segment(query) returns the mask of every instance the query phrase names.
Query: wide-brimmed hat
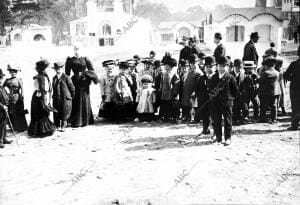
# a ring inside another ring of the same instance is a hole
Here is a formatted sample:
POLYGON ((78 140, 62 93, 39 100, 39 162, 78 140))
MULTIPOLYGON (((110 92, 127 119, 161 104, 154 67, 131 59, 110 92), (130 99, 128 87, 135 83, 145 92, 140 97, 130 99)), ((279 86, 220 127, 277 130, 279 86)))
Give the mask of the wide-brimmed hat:
POLYGON ((5 75, 3 72, 1 68, 0 69, 0 77, 6 76, 5 75))
POLYGON ((64 63, 63 63, 59 61, 57 62, 55 62, 53 68, 54 69, 56 69, 64 67, 64 63))
POLYGON ((243 64, 244 69, 249 69, 250 68, 251 69, 256 67, 255 63, 253 62, 255 61, 244 61, 243 64))
POLYGON ((109 65, 114 65, 117 63, 113 60, 107 60, 102 62, 102 66, 105 67, 109 65))
POLYGON ((216 61, 214 56, 207 56, 205 59, 205 63, 204 64, 205 66, 209 66, 216 65, 216 61))
POLYGON ((7 66, 7 70, 10 72, 16 72, 20 71, 19 67, 15 65, 11 66, 13 65, 9 64, 7 66))
POLYGON ((36 63, 36 69, 39 71, 44 71, 49 65, 50 64, 47 60, 43 59, 44 60, 41 60, 37 62, 36 63))

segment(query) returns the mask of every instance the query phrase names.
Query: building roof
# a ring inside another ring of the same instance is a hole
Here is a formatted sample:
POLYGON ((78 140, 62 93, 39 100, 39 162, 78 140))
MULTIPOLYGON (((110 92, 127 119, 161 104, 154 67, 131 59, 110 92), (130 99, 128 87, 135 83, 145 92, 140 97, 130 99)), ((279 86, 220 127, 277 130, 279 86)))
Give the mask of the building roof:
POLYGON ((257 17, 257 16, 264 15, 270 15, 272 16, 279 21, 285 20, 286 18, 281 10, 277 8, 271 7, 267 8, 261 7, 252 7, 250 8, 228 8, 212 12, 212 15, 213 21, 219 22, 223 21, 227 18, 234 15, 238 15, 243 17, 250 21, 257 17))
POLYGON ((178 24, 182 22, 185 22, 190 24, 196 27, 201 27, 202 25, 202 21, 162 21, 164 22, 160 22, 160 25, 159 23, 158 29, 164 29, 166 30, 171 29, 177 25, 178 24))

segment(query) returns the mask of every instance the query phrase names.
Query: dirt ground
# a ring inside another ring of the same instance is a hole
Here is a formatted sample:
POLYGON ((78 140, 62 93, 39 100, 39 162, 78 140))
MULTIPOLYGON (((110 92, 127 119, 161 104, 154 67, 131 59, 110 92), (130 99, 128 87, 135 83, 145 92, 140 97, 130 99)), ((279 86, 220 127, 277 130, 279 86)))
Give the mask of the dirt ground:
MULTIPOLYGON (((112 123, 104 122, 99 119, 95 125, 76 129, 68 128, 65 133, 56 132, 53 136, 41 139, 31 139, 24 133, 18 133, 13 143, 0 150, 0 205, 54 205, 133 204, 143 205, 192 204, 300 204, 300 171, 299 156, 300 131, 285 131, 289 124, 289 117, 281 117, 278 124, 251 124, 239 126, 234 126, 233 143, 228 147, 212 144, 211 136, 198 136, 202 129, 201 125, 189 124, 172 124, 155 122, 147 123, 140 122, 112 123)), ((30 54, 12 51, 17 59, 23 59, 25 67, 30 68, 39 54, 35 53, 35 58, 27 59, 30 54)), ((97 92, 95 85, 92 89, 92 98, 94 114, 98 111, 97 92)), ((22 76, 25 81, 32 84, 32 69, 29 73, 23 69, 22 76)), ((11 54, 2 55, 1 51, 0 66, 8 59, 15 59, 11 54)), ((25 90, 27 109, 31 98, 30 87, 25 90)), ((55 55, 62 55, 63 51, 55 55)), ((13 138, 10 132, 8 135, 13 138)))

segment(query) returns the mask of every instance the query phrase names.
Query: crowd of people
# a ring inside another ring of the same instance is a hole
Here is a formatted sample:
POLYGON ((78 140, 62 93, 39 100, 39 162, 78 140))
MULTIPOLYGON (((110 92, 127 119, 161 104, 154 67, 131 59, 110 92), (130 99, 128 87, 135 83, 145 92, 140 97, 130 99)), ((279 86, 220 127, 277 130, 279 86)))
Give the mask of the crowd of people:
MULTIPOLYGON (((13 131, 22 132, 27 130, 29 135, 33 137, 43 137, 51 135, 57 130, 64 132, 67 126, 76 127, 82 127, 94 123, 94 118, 91 107, 90 94, 90 82, 99 83, 102 98, 98 116, 110 121, 150 121, 159 120, 163 122, 180 123, 178 122, 201 123, 203 128, 201 134, 212 134, 211 125, 213 129, 214 141, 219 144, 222 142, 222 123, 224 119, 224 131, 225 145, 231 145, 232 124, 238 125, 250 122, 261 123, 276 123, 278 110, 281 109, 281 114, 286 116, 285 105, 285 81, 291 81, 290 94, 292 109, 292 124, 289 130, 297 130, 300 118, 300 84, 300 59, 293 62, 284 73, 281 69, 283 62, 277 53, 272 42, 263 56, 262 65, 258 65, 259 59, 255 46, 259 39, 258 32, 253 32, 250 37, 250 41, 245 45, 242 59, 231 60, 230 56, 226 56, 226 50, 220 33, 215 34, 214 41, 217 46, 212 56, 207 56, 197 47, 195 39, 183 39, 184 48, 180 52, 178 61, 167 52, 161 60, 157 59, 155 52, 151 51, 149 57, 141 58, 137 55, 127 61, 106 60, 101 64, 105 69, 105 75, 98 77, 90 60, 86 57, 80 55, 80 46, 74 45, 74 57, 68 57, 65 63, 55 62, 51 67, 57 72, 51 81, 45 69, 51 65, 47 60, 41 60, 36 63, 37 74, 34 78, 34 90, 31 102, 31 120, 28 127, 25 116, 28 112, 24 107, 22 79, 17 77, 18 69, 8 65, 8 70, 11 76, 4 81, 4 73, 0 68, 0 148, 12 142, 6 138, 6 128, 7 122, 13 131), (54 123, 49 119, 50 113, 53 113, 54 123), (253 108, 253 117, 250 113, 251 104, 253 108), (270 115, 266 114, 270 111, 270 115)), ((297 54, 300 56, 300 46, 297 54)))

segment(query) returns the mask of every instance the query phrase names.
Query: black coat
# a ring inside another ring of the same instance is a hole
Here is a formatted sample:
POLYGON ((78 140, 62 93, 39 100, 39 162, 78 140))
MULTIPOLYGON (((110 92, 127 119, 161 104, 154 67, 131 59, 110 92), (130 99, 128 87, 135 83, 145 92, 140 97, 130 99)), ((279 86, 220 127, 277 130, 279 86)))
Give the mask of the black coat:
POLYGON ((193 54, 197 54, 195 55, 199 56, 199 54, 201 51, 199 47, 195 46, 194 46, 192 47, 191 48, 191 55, 193 54))
POLYGON ((4 106, 8 106, 9 104, 9 97, 5 89, 0 84, 0 120, 4 120, 6 117, 5 111, 6 112, 4 109, 4 106))
POLYGON ((240 83, 239 90, 241 96, 243 101, 247 101, 246 102, 253 98, 257 96, 258 92, 258 89, 257 84, 258 78, 257 74, 254 73, 252 74, 245 75, 244 80, 240 83))
POLYGON ((284 74, 284 78, 287 80, 291 81, 290 89, 292 90, 299 91, 300 89, 300 58, 297 60, 292 62, 284 74))
POLYGON ((213 56, 215 57, 217 64, 219 59, 222 55, 224 57, 226 54, 226 49, 225 47, 222 43, 220 44, 215 48, 213 56))
POLYGON ((242 60, 245 61, 254 61, 255 64, 258 65, 258 62, 259 56, 258 56, 256 48, 253 42, 251 41, 250 41, 245 45, 244 50, 244 52, 242 60))
POLYGON ((63 73, 59 79, 55 76, 54 75, 52 84, 53 88, 53 107, 59 111, 61 119, 66 120, 70 117, 72 109, 72 99, 74 98, 75 94, 75 88, 70 77, 64 74, 63 73))
POLYGON ((179 61, 183 59, 184 60, 189 60, 191 53, 191 48, 187 46, 186 46, 182 49, 181 50, 179 56, 179 61))
POLYGON ((236 97, 238 93, 238 87, 235 78, 229 73, 225 73, 223 77, 220 79, 218 74, 216 72, 208 82, 209 94, 210 98, 215 102, 215 104, 223 106, 233 106, 233 102, 236 97))
POLYGON ((259 94, 264 95, 268 95, 273 96, 280 95, 281 91, 280 89, 279 78, 279 72, 274 69, 276 68, 270 68, 262 72, 262 73, 259 79, 259 94))

